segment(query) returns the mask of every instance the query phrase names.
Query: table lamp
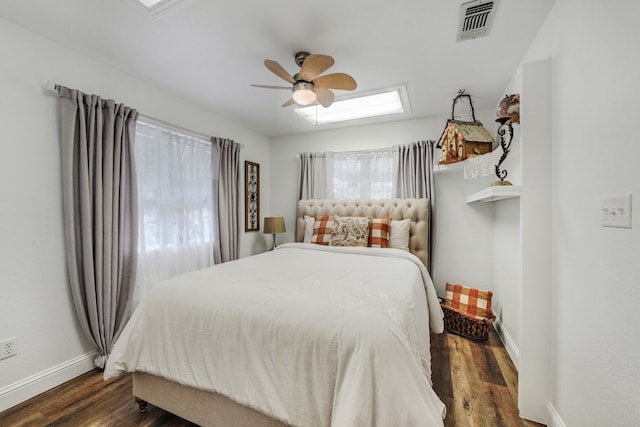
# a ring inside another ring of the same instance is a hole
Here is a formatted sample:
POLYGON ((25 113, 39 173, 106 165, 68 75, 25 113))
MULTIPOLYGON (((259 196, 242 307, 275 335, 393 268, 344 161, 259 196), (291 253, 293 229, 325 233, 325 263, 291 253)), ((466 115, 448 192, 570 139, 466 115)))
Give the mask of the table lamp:
POLYGON ((285 226, 284 217, 265 217, 264 220, 263 234, 273 234, 273 239, 272 246, 270 250, 274 250, 276 246, 276 234, 285 233, 286 231, 285 226))

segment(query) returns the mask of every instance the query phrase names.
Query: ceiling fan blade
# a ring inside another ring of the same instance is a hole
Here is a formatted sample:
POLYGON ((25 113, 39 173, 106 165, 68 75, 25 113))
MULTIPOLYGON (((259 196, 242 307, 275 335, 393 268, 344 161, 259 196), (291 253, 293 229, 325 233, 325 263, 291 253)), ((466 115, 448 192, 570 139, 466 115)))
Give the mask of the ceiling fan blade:
POLYGON ((296 102, 292 99, 294 98, 291 98, 283 104, 282 107, 287 107, 291 105, 296 104, 296 102))
POLYGON ((289 90, 293 89, 291 87, 279 86, 267 85, 251 84, 252 87, 262 88, 273 89, 284 89, 289 90))
POLYGON ((267 69, 268 69, 281 78, 290 83, 294 84, 295 82, 294 78, 277 62, 272 60, 266 59, 264 63, 267 69))
POLYGON ((316 100, 325 108, 329 107, 333 102, 335 98, 335 97, 334 93, 330 90, 325 88, 321 88, 317 90, 316 96, 316 100))
POLYGON ((343 73, 335 73, 333 74, 329 74, 316 78, 313 82, 316 87, 321 88, 333 89, 346 90, 355 90, 357 86, 356 81, 350 75, 343 73))
POLYGON ((325 55, 315 54, 311 54, 305 58, 302 64, 301 69, 299 74, 301 79, 309 82, 311 81, 329 68, 334 65, 334 60, 331 56, 325 55))

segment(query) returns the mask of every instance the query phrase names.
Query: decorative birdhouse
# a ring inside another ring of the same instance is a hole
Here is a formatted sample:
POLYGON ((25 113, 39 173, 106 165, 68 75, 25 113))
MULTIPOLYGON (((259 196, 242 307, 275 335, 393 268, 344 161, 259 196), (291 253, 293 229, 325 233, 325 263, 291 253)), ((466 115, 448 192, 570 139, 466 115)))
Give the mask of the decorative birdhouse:
POLYGON ((491 135, 483 126, 481 122, 476 121, 473 106, 470 95, 466 94, 461 90, 458 95, 453 101, 452 112, 452 118, 447 123, 439 141, 437 147, 442 149, 442 155, 439 164, 446 164, 461 161, 473 156, 485 154, 492 151, 494 141, 491 135), (455 106, 457 102, 462 97, 468 97, 471 108, 472 121, 462 121, 454 119, 455 106))

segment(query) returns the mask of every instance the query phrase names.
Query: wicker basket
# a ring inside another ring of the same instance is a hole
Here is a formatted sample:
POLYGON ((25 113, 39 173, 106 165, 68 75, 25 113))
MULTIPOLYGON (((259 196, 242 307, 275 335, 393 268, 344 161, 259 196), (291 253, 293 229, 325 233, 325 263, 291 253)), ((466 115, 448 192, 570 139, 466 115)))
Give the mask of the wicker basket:
POLYGON ((453 333, 472 339, 482 341, 487 340, 489 335, 489 328, 496 317, 480 318, 474 317, 448 306, 441 302, 441 306, 443 310, 445 329, 453 333))

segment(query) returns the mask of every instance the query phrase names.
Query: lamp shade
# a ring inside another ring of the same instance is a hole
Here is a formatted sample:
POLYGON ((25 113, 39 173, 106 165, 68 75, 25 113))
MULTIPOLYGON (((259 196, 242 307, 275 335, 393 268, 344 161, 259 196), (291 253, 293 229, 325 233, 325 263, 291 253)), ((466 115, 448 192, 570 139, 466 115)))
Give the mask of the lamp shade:
POLYGON ((292 97, 294 101, 298 104, 303 105, 308 105, 315 101, 316 97, 314 90, 313 92, 314 86, 312 83, 302 82, 297 82, 293 87, 293 93, 292 97))
POLYGON ((264 221, 263 234, 277 234, 286 232, 284 217, 265 217, 264 221))

